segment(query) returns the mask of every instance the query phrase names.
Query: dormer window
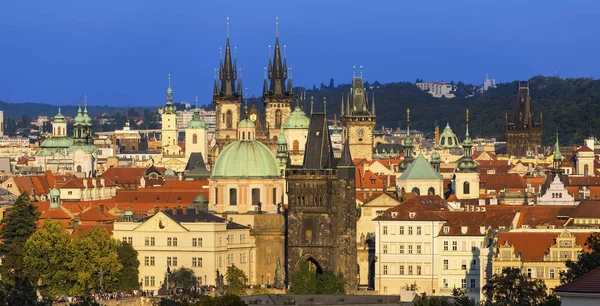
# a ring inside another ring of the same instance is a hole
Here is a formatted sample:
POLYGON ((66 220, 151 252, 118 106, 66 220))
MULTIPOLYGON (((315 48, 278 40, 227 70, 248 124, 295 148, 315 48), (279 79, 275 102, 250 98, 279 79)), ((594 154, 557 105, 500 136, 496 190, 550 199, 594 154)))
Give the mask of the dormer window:
POLYGON ((449 226, 444 226, 443 229, 444 234, 449 234, 449 226))
POLYGON ((415 217, 416 213, 414 212, 409 212, 409 218, 412 219, 415 217))
POLYGON ((486 228, 485 226, 480 226, 480 234, 485 234, 486 228))
POLYGON ((461 226, 461 232, 463 235, 467 234, 468 227, 466 226, 461 226))
POLYGON ((393 217, 391 218, 396 218, 397 216, 397 212, 392 212, 391 216, 393 217))

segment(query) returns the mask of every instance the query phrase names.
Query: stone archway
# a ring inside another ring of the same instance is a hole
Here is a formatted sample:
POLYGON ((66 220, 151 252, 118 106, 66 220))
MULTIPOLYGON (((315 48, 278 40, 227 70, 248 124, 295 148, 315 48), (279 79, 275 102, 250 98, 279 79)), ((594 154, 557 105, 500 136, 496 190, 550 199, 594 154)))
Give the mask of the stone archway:
POLYGON ((314 268, 316 275, 320 275, 323 274, 323 269, 321 265, 312 254, 305 254, 297 260, 292 271, 295 271, 298 267, 301 262, 305 260, 309 262, 310 265, 311 263, 311 268, 314 268))

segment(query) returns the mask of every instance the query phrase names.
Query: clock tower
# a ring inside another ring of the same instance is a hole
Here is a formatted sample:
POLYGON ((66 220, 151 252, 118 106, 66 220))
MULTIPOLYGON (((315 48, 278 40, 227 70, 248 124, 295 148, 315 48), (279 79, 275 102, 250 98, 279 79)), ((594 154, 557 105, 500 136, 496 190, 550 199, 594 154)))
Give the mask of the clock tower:
POLYGON ((374 142, 374 138, 373 134, 376 121, 374 95, 372 97, 370 110, 368 106, 368 97, 365 90, 361 73, 360 77, 354 77, 352 83, 352 87, 345 101, 343 94, 342 98, 340 122, 343 127, 343 137, 348 143, 350 151, 350 155, 354 158, 358 158, 372 160, 373 155, 372 153, 374 142))

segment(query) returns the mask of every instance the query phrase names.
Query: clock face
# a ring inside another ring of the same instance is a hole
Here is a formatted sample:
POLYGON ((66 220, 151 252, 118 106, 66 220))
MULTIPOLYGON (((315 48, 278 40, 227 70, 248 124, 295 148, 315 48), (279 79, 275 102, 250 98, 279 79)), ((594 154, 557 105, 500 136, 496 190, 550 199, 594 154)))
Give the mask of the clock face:
POLYGON ((248 117, 250 117, 250 120, 254 122, 255 120, 256 122, 257 116, 256 114, 252 114, 248 117))
POLYGON ((362 128, 358 128, 356 131, 357 136, 360 138, 362 138, 364 135, 364 129, 362 128))

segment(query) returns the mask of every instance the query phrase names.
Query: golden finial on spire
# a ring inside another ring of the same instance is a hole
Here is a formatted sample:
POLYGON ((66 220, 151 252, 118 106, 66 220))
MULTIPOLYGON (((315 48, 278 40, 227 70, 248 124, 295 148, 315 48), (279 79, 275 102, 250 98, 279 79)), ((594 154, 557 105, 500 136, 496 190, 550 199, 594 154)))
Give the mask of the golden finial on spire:
POLYGON ((469 119, 469 111, 467 108, 466 113, 466 120, 468 123, 469 119))
POLYGON ((227 17, 226 20, 226 37, 228 40, 229 36, 229 17, 227 17))

